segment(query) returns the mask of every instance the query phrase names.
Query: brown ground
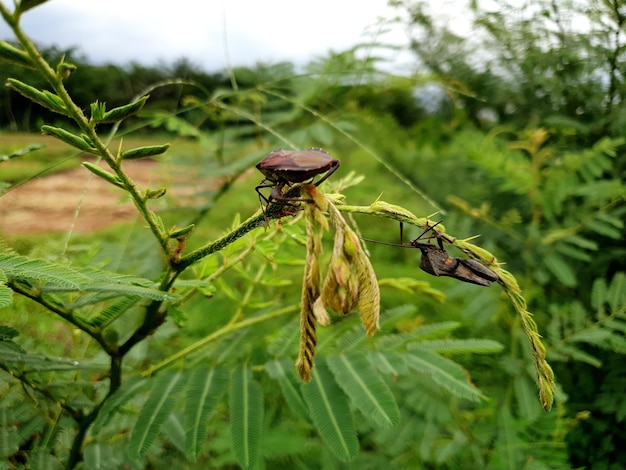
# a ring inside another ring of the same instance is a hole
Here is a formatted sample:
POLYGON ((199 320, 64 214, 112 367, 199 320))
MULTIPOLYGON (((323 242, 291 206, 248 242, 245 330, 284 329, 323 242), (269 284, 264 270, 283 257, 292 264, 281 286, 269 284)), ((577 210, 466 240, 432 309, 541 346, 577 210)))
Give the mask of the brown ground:
MULTIPOLYGON (((84 167, 74 169, 44 177, 36 178, 18 187, 11 189, 0 197, 0 233, 15 235, 48 232, 66 232, 70 230, 84 233, 104 228, 114 223, 134 220, 137 216, 137 211, 123 191, 95 176, 88 177, 89 173, 84 167)), ((124 167, 141 189, 149 186, 153 190, 163 186, 168 187, 168 194, 175 192, 177 196, 189 196, 190 191, 184 191, 181 186, 172 185, 172 176, 158 170, 158 164, 144 160, 125 163, 124 167)))

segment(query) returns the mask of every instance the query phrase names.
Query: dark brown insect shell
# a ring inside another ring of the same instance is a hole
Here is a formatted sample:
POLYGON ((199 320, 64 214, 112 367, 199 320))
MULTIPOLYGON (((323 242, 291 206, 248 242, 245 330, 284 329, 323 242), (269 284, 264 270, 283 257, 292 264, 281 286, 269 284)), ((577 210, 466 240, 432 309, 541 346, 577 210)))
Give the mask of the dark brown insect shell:
POLYGON ((295 151, 287 151, 283 149, 278 149, 272 152, 259 163, 255 167, 265 176, 267 180, 278 183, 282 182, 293 183, 303 182, 312 178, 319 174, 332 170, 331 174, 340 164, 339 160, 335 159, 329 154, 322 149, 311 149, 295 151))

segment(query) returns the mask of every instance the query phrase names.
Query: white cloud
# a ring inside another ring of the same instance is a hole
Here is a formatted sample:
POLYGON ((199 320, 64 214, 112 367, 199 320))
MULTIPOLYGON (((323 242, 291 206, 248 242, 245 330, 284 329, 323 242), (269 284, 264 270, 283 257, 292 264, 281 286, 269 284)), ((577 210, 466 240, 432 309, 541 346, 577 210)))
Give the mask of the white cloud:
MULTIPOLYGON (((285 0, 223 0, 219 1, 169 0, 53 0, 26 13, 23 18, 23 26, 27 33, 36 40, 47 45, 55 44, 64 47, 76 46, 93 61, 123 63, 131 61, 153 64, 160 60, 171 61, 177 58, 186 57, 210 70, 218 70, 226 65, 226 47, 232 65, 250 65, 258 61, 279 61, 286 60, 302 63, 331 49, 343 50, 364 40, 363 32, 381 16, 391 17, 394 12, 387 7, 387 0, 317 0, 313 2, 301 2, 285 0)), ((0 37, 10 37, 6 26, 0 26, 0 37)))

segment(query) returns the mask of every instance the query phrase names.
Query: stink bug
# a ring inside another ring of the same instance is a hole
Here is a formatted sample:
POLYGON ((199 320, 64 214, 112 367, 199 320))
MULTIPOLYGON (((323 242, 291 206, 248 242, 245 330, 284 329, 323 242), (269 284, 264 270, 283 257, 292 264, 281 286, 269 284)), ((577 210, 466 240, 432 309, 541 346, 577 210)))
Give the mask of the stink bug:
MULTIPOLYGON (((425 230, 415 239, 407 243, 394 244, 365 239, 372 242, 409 248, 416 248, 420 249, 422 256, 419 267, 424 271, 435 276, 448 276, 466 282, 482 286, 489 286, 491 282, 497 281, 500 278, 491 270, 475 260, 462 258, 453 258, 443 249, 443 245, 440 235, 434 234, 439 246, 420 242, 420 240, 427 232, 432 231, 440 222, 431 226, 427 226, 425 230)), ((401 235, 402 233, 402 223, 401 225, 401 235)), ((430 236, 429 240, 434 237, 430 236)))
POLYGON ((260 200, 264 200, 269 205, 273 200, 282 203, 293 201, 303 201, 303 199, 284 197, 282 191, 285 186, 289 186, 294 183, 301 183, 311 181, 318 175, 325 173, 314 185, 318 186, 340 167, 340 161, 334 158, 323 149, 311 148, 306 150, 290 151, 282 149, 274 150, 255 166, 265 177, 255 188, 260 200), (264 188, 272 188, 269 197, 264 196, 260 191, 264 188))

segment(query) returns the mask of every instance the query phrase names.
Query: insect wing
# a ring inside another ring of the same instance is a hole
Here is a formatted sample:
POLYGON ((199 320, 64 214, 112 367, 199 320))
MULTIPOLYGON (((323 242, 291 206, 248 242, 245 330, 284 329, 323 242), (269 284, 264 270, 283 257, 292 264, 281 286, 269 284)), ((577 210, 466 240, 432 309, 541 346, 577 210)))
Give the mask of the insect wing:
POLYGON ((272 181, 276 181, 276 171, 285 167, 289 168, 291 163, 290 155, 294 152, 287 151, 280 148, 273 151, 269 154, 260 162, 255 167, 268 179, 272 181))
POLYGON ((339 160, 333 159, 331 155, 320 149, 307 149, 309 150, 296 151, 290 156, 291 166, 283 168, 282 172, 285 178, 292 182, 302 182, 332 169, 335 170, 339 165, 339 160))
POLYGON ((276 149, 265 157, 256 167, 268 180, 275 182, 281 181, 295 183, 303 182, 331 169, 336 169, 339 165, 339 160, 334 159, 331 155, 320 149, 312 149, 293 151, 287 151, 283 149, 276 149))
POLYGON ((486 287, 490 285, 491 281, 477 274, 470 268, 464 262, 469 260, 454 258, 457 262, 454 270, 446 275, 462 281, 486 287))
POLYGON ((491 282, 495 282, 499 279, 497 275, 491 270, 477 261, 470 259, 461 259, 460 262, 475 274, 480 277, 491 282))

